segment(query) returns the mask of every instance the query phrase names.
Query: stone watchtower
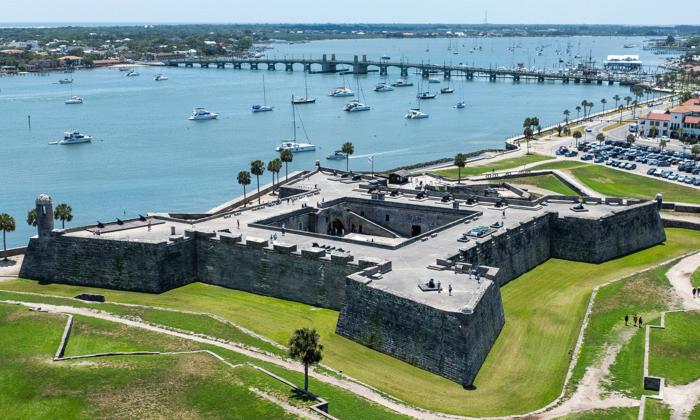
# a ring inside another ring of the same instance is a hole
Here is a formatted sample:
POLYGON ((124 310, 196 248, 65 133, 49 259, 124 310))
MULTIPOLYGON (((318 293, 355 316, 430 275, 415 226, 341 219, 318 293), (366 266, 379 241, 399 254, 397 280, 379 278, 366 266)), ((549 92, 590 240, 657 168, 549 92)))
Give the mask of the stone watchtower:
POLYGON ((37 225, 37 229, 39 238, 49 238, 54 228, 54 215, 52 205, 52 200, 50 196, 46 194, 40 194, 36 199, 37 225))

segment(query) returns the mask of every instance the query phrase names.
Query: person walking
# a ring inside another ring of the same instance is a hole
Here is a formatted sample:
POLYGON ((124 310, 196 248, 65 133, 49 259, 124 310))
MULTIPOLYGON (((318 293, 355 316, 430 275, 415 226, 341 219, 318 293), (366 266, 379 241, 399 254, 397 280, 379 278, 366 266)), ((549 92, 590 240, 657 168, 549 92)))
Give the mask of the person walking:
POLYGON ((640 328, 642 328, 643 324, 642 317, 640 316, 638 320, 639 329, 640 328))
POLYGON ((628 324, 629 316, 627 313, 624 318, 625 323, 626 327, 628 324))
POLYGON ((693 288, 692 291, 693 298, 697 297, 696 296, 696 293, 697 289, 695 288, 693 288))
POLYGON ((505 208, 502 212, 502 217, 505 221, 506 215, 506 213, 505 208))
POLYGON ((453 295, 452 294, 452 289, 453 291, 451 284, 449 284, 448 287, 449 296, 453 295))
POLYGON ((637 315, 634 315, 633 320, 633 325, 637 326, 635 325, 637 325, 637 321, 638 317, 637 315))

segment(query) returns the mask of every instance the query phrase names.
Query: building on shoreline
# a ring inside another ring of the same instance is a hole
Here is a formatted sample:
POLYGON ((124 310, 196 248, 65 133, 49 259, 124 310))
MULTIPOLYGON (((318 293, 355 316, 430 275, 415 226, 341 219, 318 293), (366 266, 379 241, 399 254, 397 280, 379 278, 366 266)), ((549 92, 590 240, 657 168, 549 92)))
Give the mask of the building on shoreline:
POLYGON ((640 118, 639 123, 640 134, 648 137, 652 135, 652 128, 655 127, 658 136, 667 136, 671 138, 681 138, 687 135, 689 139, 694 140, 700 138, 700 99, 693 98, 676 107, 672 108, 667 111, 655 110, 648 113, 640 118))

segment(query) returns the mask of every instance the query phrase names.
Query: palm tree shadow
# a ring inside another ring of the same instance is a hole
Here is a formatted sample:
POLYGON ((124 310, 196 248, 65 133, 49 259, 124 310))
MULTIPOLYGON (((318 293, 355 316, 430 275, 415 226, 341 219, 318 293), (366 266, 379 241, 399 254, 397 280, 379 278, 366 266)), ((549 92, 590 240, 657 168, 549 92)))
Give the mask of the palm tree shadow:
POLYGON ((291 390, 291 398, 297 401, 306 402, 311 402, 315 401, 315 397, 313 394, 305 392, 304 390, 298 388, 296 389, 291 390))
POLYGON ((6 259, 0 259, 0 267, 11 267, 16 265, 17 263, 17 261, 10 259, 4 260, 6 259))

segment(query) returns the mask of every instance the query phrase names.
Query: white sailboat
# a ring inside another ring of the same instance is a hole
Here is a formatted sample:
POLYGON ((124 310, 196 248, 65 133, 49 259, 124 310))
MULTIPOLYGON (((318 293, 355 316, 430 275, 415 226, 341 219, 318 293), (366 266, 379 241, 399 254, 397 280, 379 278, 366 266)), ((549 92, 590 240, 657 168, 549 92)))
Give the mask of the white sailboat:
POLYGON ((292 96, 292 104, 309 104, 314 103, 316 102, 316 98, 312 98, 308 96, 308 88, 307 75, 305 71, 304 73, 305 91, 305 96, 301 97, 298 97, 292 96))
POLYGON ((64 104, 81 104, 83 103, 83 99, 79 96, 76 96, 72 94, 72 83, 70 86, 70 95, 69 99, 65 100, 64 104))
POLYGON ((302 152, 315 151, 316 146, 310 143, 301 143, 297 142, 296 123, 296 115, 295 108, 294 97, 292 97, 293 125, 293 135, 292 139, 283 141, 280 145, 275 148, 276 151, 288 150, 293 153, 302 152))
MULTIPOLYGON (((353 112, 368 111, 372 108, 358 100, 360 99, 351 101, 344 106, 344 111, 349 112, 353 112)), ((365 100, 364 95, 359 83, 359 78, 357 78, 357 85, 358 95, 361 95, 363 100, 365 100)))
POLYGON ((273 110, 273 106, 267 106, 266 103, 266 89, 264 73, 262 77, 263 89, 263 105, 253 105, 251 108, 253 113, 264 112, 268 112, 273 110))

